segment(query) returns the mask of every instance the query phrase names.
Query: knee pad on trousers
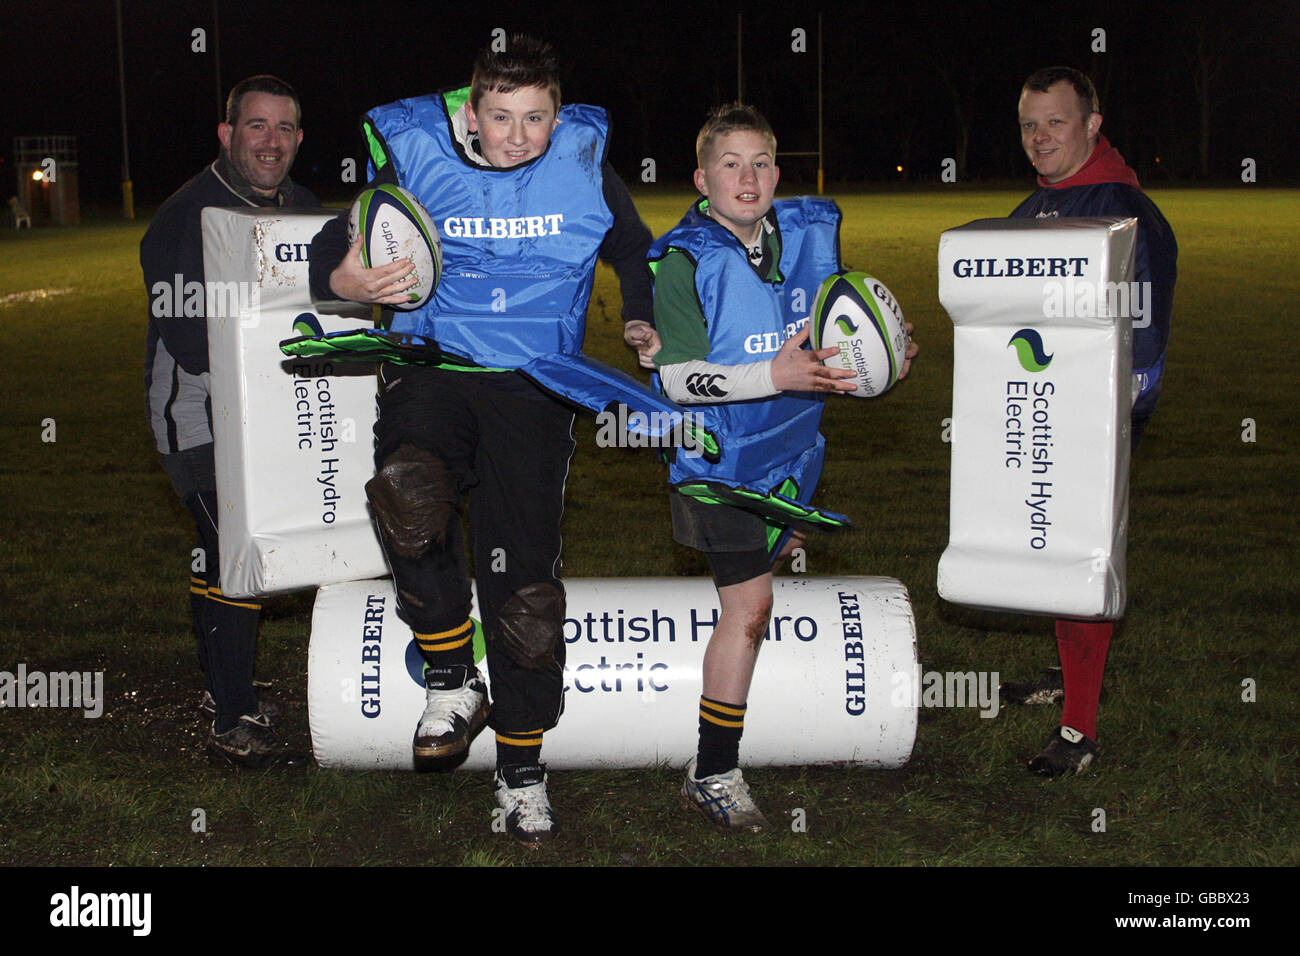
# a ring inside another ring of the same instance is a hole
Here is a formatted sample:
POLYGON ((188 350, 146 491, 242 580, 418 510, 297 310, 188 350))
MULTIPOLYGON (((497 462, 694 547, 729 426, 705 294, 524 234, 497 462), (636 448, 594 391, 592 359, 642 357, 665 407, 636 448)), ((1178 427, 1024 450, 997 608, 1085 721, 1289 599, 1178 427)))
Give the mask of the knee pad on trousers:
POLYGON ((403 559, 416 560, 432 546, 441 547, 457 500, 454 482, 443 461, 431 453, 411 445, 402 445, 385 460, 375 477, 366 483, 365 490, 375 518, 395 554, 403 559))
POLYGON ((561 584, 547 582, 531 584, 517 590, 503 605, 499 614, 497 635, 505 652, 522 667, 535 670, 556 666, 555 649, 562 636, 565 607, 565 592, 561 584))

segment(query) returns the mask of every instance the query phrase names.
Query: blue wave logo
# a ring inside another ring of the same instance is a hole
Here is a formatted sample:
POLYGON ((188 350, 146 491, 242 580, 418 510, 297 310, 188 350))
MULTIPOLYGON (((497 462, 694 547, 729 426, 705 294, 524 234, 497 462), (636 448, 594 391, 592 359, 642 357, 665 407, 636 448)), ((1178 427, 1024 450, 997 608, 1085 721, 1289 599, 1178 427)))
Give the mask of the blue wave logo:
POLYGON ((1033 373, 1042 372, 1052 363, 1053 355, 1046 354, 1041 336, 1036 330, 1027 328, 1017 331, 1008 342, 1008 347, 1014 347, 1020 364, 1026 371, 1033 373))
POLYGON ((293 329, 297 334, 305 336, 319 336, 324 334, 323 329, 318 318, 312 312, 305 312, 298 315, 295 319, 293 325, 293 329))
MULTIPOLYGON (((413 635, 405 649, 404 662, 407 671, 412 680, 421 687, 425 687, 424 678, 426 664, 425 660, 419 649, 413 635)), ((479 619, 471 618, 474 628, 471 642, 475 665, 481 664, 486 654, 485 640, 482 625, 479 619)))
POLYGON ((835 319, 834 323, 844 335, 853 335, 857 333, 859 327, 847 316, 840 316, 835 319))

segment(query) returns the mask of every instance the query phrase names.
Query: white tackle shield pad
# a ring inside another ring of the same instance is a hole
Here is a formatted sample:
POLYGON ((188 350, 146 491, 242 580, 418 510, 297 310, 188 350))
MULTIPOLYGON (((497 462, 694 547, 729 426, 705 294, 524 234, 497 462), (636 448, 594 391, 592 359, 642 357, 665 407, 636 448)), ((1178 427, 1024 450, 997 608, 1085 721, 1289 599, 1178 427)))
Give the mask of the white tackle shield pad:
MULTIPOLYGON (((832 763, 893 769, 908 763, 916 737, 921 686, 914 616, 906 588, 897 580, 878 577, 815 578, 799 575, 773 579, 773 609, 749 698, 745 748, 747 765, 793 766, 832 763)), ((545 737, 546 761, 552 769, 627 768, 685 764, 696 751, 704 650, 719 619, 718 594, 711 578, 566 578, 564 717, 545 737)), ((322 767, 349 769, 414 769, 411 735, 426 704, 423 661, 410 628, 397 617, 391 580, 351 582, 322 588, 317 592, 308 657, 308 699, 313 755, 322 767)), ((496 755, 492 732, 480 734, 463 765, 466 769, 493 769, 496 755)), ((490 682, 476 599, 472 607, 474 657, 485 679, 490 682)))
POLYGON ((947 601, 984 608, 1090 619, 1121 617, 1126 602, 1125 569, 1132 392, 1132 314, 1138 301, 1132 275, 1137 220, 1108 218, 983 219, 942 233, 938 248, 939 298, 954 324, 954 372, 951 447, 950 540, 938 564, 938 592, 947 601))
POLYGON ((336 331, 371 324, 372 311, 362 305, 312 302, 307 274, 310 241, 333 213, 251 208, 207 208, 202 213, 213 422, 220 528, 220 572, 223 594, 232 597, 257 597, 314 586, 377 577, 388 573, 368 510, 363 484, 374 474, 372 429, 375 419, 376 378, 374 365, 285 358, 278 342, 299 334, 336 331))

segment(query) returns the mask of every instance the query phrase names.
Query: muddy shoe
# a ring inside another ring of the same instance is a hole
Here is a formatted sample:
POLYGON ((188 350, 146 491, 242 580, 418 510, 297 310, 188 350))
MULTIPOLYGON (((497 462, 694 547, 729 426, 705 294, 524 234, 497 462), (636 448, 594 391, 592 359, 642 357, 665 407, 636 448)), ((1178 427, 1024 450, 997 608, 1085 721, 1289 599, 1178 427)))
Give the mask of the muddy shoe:
MULTIPOLYGON (((1000 684, 998 689, 999 699, 1004 702, 1023 705, 1042 705, 1063 703, 1064 697, 1063 670, 1059 667, 1049 667, 1044 669, 1043 676, 1035 680, 1024 682, 1007 682, 1000 684)), ((1100 691, 1099 702, 1105 702, 1107 695, 1104 684, 1100 691)))
POLYGON ((1057 777, 1072 773, 1080 773, 1089 767, 1100 751, 1097 743, 1071 727, 1061 726, 1054 732, 1045 749, 1028 763, 1029 770, 1042 776, 1057 777))
POLYGON ((435 759, 443 760, 465 753, 474 738, 485 725, 490 711, 486 685, 476 668, 460 665, 446 668, 429 668, 426 672, 426 706, 413 738, 413 754, 418 766, 435 759))
POLYGON ((712 775, 700 780, 695 780, 696 758, 692 758, 687 767, 685 780, 681 792, 682 803, 688 809, 696 810, 719 829, 733 831, 761 832, 770 825, 753 799, 739 767, 725 773, 712 775))
POLYGON ((506 765, 497 769, 494 776, 494 789, 499 806, 504 810, 507 833, 518 842, 533 850, 554 839, 559 828, 549 802, 545 767, 540 764, 525 765, 506 765))
POLYGON ((1035 680, 1023 682, 1007 682, 1000 684, 998 691, 1000 701, 1023 705, 1043 705, 1059 703, 1064 700, 1064 688, 1062 670, 1058 666, 1044 669, 1043 676, 1035 680))
MULTIPOLYGON (((282 712, 282 706, 275 700, 258 698, 258 710, 267 717, 272 724, 278 722, 282 712)), ((203 692, 200 704, 200 712, 210 721, 216 718, 216 703, 211 693, 205 689, 203 692)))
POLYGON ((210 751, 238 766, 254 769, 259 769, 283 763, 296 763, 298 759, 276 735, 267 716, 260 713, 242 715, 235 727, 226 732, 218 734, 215 730, 215 721, 210 731, 208 745, 210 751))

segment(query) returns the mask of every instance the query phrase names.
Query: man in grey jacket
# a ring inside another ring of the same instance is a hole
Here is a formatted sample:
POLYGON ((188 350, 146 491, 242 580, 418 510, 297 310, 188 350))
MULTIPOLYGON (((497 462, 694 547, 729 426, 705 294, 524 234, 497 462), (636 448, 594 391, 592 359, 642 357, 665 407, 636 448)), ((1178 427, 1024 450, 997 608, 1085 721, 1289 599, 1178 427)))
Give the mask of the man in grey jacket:
POLYGON ((196 521, 199 544, 190 561, 190 604, 205 685, 201 707, 213 720, 208 742, 211 750, 241 766, 262 766, 286 759, 287 752, 272 726, 277 707, 258 700, 252 684, 260 604, 222 594, 219 569, 215 468, 210 403, 201 214, 203 207, 276 206, 319 207, 316 197, 288 177, 302 137, 298 96, 287 83, 266 74, 239 82, 228 97, 225 121, 217 126, 221 149, 217 159, 177 191, 159 209, 140 244, 140 259, 150 304, 145 377, 149 421, 162 462, 179 496, 196 521))

